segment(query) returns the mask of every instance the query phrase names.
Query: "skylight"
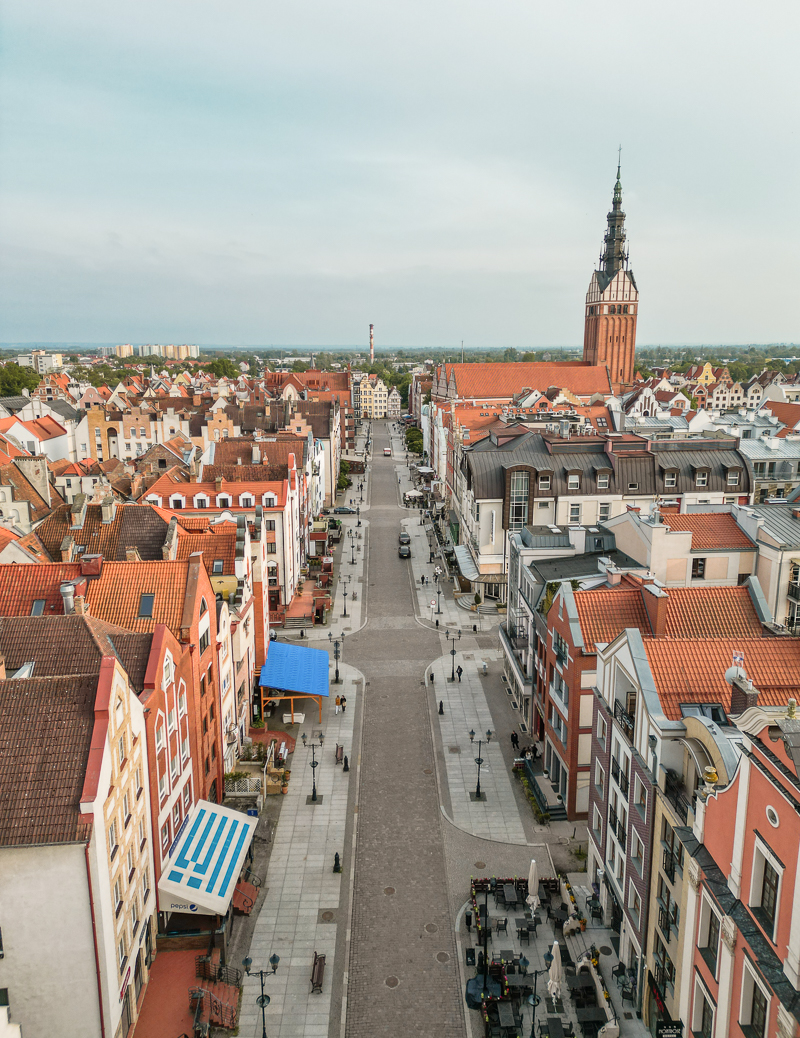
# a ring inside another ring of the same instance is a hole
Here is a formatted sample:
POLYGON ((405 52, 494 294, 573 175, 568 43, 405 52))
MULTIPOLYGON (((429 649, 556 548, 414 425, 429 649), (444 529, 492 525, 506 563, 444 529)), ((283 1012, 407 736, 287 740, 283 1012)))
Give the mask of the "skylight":
POLYGON ((138 616, 141 617, 152 617, 153 613, 154 599, 154 594, 148 594, 146 593, 141 595, 140 600, 138 616))

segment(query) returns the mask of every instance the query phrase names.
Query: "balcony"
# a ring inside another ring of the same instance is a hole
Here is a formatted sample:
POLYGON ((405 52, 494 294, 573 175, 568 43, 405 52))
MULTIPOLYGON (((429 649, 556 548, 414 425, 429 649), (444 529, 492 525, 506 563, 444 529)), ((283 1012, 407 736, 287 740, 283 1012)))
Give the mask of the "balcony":
POLYGON ((627 837, 625 828, 620 821, 617 825, 617 838, 621 848, 624 852, 626 849, 627 837))
POLYGON ((616 812, 613 807, 609 807, 608 816, 608 823, 609 827, 612 831, 616 832, 618 828, 618 817, 616 812))
POLYGON ((676 869, 676 858, 672 851, 664 848, 662 862, 662 869, 667 878, 670 882, 674 882, 676 869))
POLYGON ((627 797, 629 790, 629 780, 627 775, 621 768, 616 759, 612 758, 611 765, 611 774, 623 794, 627 797))
POLYGON ((520 651, 515 648, 514 643, 502 624, 499 628, 500 642, 517 685, 524 695, 532 695, 532 678, 527 674, 520 661, 520 651))
POLYGON ((634 723, 635 719, 633 714, 629 713, 624 709, 619 701, 615 701, 614 706, 614 715, 615 719, 618 723, 629 742, 632 742, 634 729, 634 723))
POLYGON ((790 582, 788 585, 787 593, 790 600, 800 603, 800 583, 790 582))
POLYGON ((689 809, 693 806, 692 801, 676 772, 667 769, 665 788, 664 792, 667 799, 684 825, 687 824, 689 809))

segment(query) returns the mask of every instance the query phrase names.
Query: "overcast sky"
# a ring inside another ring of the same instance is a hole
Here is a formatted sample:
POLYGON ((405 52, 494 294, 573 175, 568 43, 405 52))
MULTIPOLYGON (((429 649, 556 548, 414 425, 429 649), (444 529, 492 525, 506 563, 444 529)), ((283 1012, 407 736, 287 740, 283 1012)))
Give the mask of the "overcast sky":
POLYGON ((638 343, 799 342, 798 271, 800 233, 797 47, 800 25, 796 0, 652 3, 506 0, 282 0, 5 0, 0 15, 0 227, 1 236, 0 341, 88 341, 324 345, 365 343, 373 321, 378 344, 538 347, 581 344, 584 297, 602 242, 620 145, 631 264, 641 292, 638 343))

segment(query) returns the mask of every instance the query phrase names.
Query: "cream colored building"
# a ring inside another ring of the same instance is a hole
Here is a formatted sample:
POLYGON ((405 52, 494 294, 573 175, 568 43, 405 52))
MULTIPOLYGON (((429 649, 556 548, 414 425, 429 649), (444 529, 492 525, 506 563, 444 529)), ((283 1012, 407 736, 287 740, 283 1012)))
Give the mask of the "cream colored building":
POLYGON ((387 417, 388 392, 386 386, 382 380, 376 376, 372 375, 362 379, 358 385, 360 412, 361 416, 376 419, 387 417))

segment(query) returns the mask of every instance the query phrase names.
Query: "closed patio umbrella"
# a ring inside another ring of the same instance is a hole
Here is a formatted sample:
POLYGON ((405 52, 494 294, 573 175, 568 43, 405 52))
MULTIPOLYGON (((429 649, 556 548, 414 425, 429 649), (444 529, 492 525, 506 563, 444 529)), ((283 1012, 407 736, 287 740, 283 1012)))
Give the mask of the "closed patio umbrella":
POLYGON ((548 990, 553 999, 559 997, 561 985, 563 980, 563 969, 560 948, 558 942, 554 941, 552 948, 553 961, 550 966, 549 977, 547 984, 548 990))
POLYGON ((529 872, 528 883, 528 896, 526 900, 533 912, 539 907, 538 887, 539 883, 538 872, 538 867, 535 859, 532 859, 529 872))

